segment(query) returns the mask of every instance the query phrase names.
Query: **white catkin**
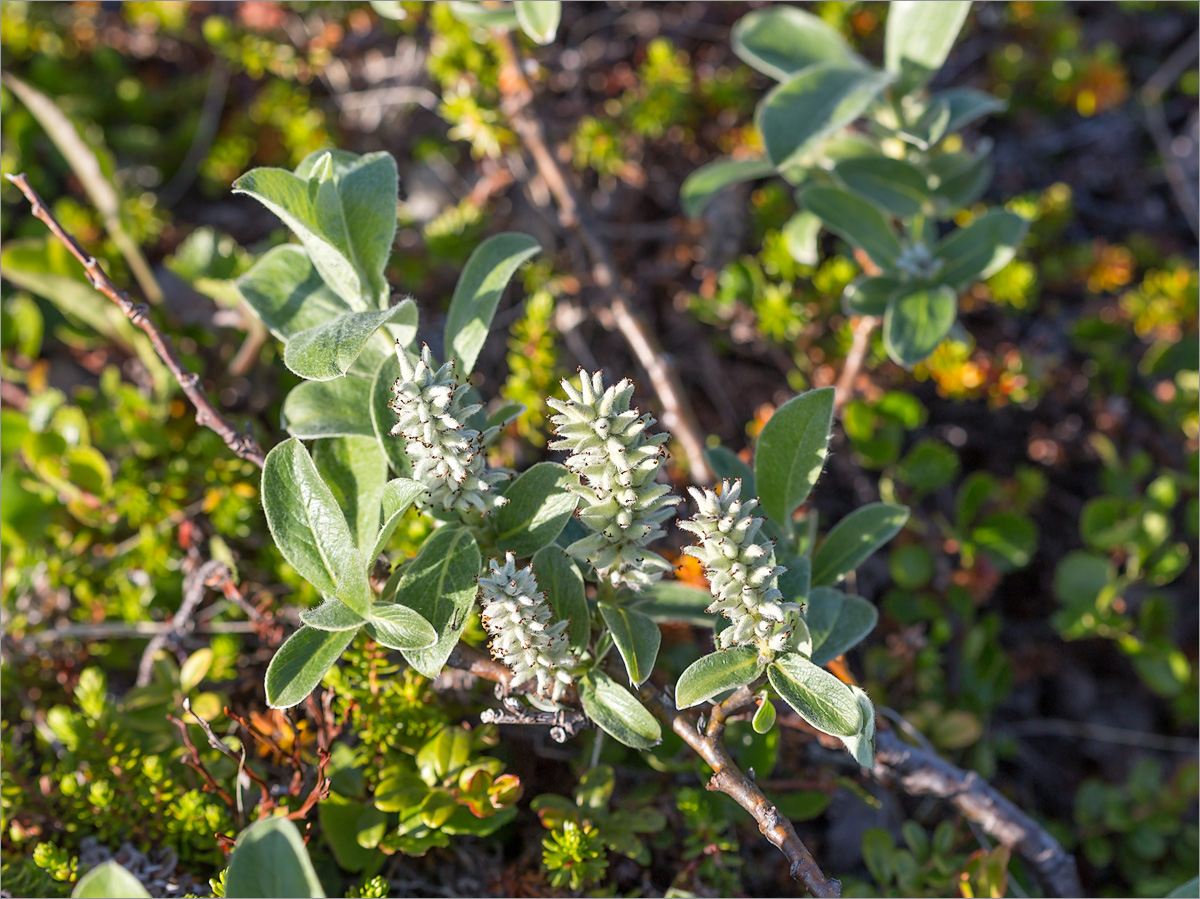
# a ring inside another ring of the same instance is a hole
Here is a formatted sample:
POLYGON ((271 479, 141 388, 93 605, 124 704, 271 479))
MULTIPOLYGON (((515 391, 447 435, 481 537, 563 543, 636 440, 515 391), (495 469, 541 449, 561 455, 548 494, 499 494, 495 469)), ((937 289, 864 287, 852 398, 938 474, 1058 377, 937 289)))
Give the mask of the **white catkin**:
POLYGON ((766 657, 790 648, 800 617, 798 604, 785 601, 777 586, 778 576, 785 570, 775 565, 772 544, 759 537, 764 519, 751 515, 758 504, 756 499, 741 500, 741 480, 722 482, 718 491, 688 488, 699 508, 694 518, 680 522, 680 527, 698 537, 696 545, 685 548, 684 552, 697 558, 704 567, 714 600, 707 611, 723 614, 732 624, 716 637, 721 648, 739 645, 756 645, 766 657))
POLYGON ((394 384, 390 407, 399 418, 389 434, 404 437, 406 452, 412 468, 412 478, 425 486, 429 494, 417 501, 423 506, 463 512, 486 513, 507 502, 499 493, 497 486, 507 478, 506 472, 487 469, 484 447, 490 435, 468 427, 464 422, 481 407, 466 401, 467 385, 459 383, 453 372, 453 359, 435 370, 428 346, 423 347, 420 358, 413 357, 397 342, 396 351, 401 374, 394 384))
POLYGON ((590 561, 600 577, 615 586, 640 590, 655 583, 671 565, 646 547, 665 533, 661 524, 671 516, 679 498, 671 495, 669 487, 656 482, 663 458, 666 434, 646 435, 654 419, 629 406, 635 386, 626 378, 605 389, 601 372, 591 374, 581 371, 578 389, 565 379, 561 382, 568 400, 547 399, 548 405, 558 413, 551 418, 558 438, 549 448, 569 452, 564 465, 579 477, 580 483, 571 488, 580 498, 578 518, 592 533, 568 547, 569 554, 590 561))
POLYGON ((566 687, 573 683, 570 672, 579 662, 569 651, 566 632, 567 620, 553 621, 550 608, 538 585, 531 566, 517 569, 513 553, 507 553, 503 567, 494 559, 489 562, 490 573, 478 579, 482 607, 481 620, 491 639, 491 652, 513 672, 513 687, 536 677, 538 694, 557 701, 566 687))

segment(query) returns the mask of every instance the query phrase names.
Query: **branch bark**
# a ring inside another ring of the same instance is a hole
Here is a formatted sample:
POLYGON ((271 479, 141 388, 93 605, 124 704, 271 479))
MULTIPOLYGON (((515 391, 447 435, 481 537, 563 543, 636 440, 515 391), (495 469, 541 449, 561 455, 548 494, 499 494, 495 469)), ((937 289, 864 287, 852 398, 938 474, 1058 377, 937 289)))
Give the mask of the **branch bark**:
POLYGON ((1047 831, 973 771, 966 771, 925 750, 903 743, 893 730, 881 730, 877 733, 876 762, 870 773, 875 780, 914 796, 927 796, 951 801, 966 818, 979 824, 990 836, 1019 853, 1036 873, 1049 895, 1069 897, 1083 895, 1075 860, 1047 831))
POLYGON ((147 305, 134 303, 126 293, 117 288, 96 259, 85 252, 74 238, 55 219, 40 197, 29 184, 25 174, 5 175, 25 196, 31 205, 33 215, 44 223, 55 236, 83 265, 92 286, 118 306, 131 322, 148 336, 156 352, 176 379, 196 410, 196 423, 215 431, 236 455, 262 468, 266 456, 253 438, 238 431, 213 404, 201 388, 199 376, 183 366, 171 341, 152 320, 147 305))
POLYGON ((663 424, 679 441, 685 453, 693 480, 699 483, 711 483, 713 476, 704 454, 705 441, 674 367, 647 324, 635 310, 620 282, 612 252, 574 186, 569 182, 549 147, 543 125, 532 109, 533 91, 521 68, 515 46, 509 33, 498 30, 492 34, 501 56, 500 86, 502 94, 501 108, 512 129, 519 137, 556 204, 560 223, 578 236, 591 262, 593 283, 607 296, 607 305, 618 330, 647 374, 661 405, 663 424))
POLYGON ((836 385, 834 405, 839 411, 855 394, 855 383, 864 363, 870 344, 871 335, 880 322, 880 318, 873 316, 865 316, 856 319, 852 325, 853 335, 852 343, 836 385))

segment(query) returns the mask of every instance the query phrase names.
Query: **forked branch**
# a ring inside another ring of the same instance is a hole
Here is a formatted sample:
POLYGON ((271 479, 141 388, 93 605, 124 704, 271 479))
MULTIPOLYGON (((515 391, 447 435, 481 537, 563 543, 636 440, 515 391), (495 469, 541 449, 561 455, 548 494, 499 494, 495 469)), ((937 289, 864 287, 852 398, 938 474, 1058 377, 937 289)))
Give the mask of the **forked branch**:
POLYGON ((6 176, 24 195, 31 204, 33 215, 44 223, 55 236, 83 266, 92 286, 117 305, 130 321, 147 335, 156 352, 176 379, 196 410, 197 425, 209 428, 219 435, 235 454, 261 468, 265 460, 265 454, 252 437, 237 430, 207 397, 200 385, 200 377, 186 368, 179 358, 171 341, 150 318, 149 308, 143 304, 136 304, 112 282, 96 258, 85 252, 72 235, 63 228, 30 185, 24 173, 6 176))

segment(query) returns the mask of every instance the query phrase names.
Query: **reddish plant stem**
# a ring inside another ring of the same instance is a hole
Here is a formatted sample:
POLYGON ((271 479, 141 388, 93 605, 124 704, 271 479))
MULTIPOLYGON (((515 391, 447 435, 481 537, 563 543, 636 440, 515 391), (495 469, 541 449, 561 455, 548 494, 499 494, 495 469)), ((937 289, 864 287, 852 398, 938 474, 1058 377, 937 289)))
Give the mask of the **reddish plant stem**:
POLYGON ((839 410, 856 394, 855 383, 861 370, 870 346, 871 335, 880 322, 880 318, 875 316, 865 316, 854 319, 852 326, 853 340, 836 385, 834 405, 839 410))
POLYGON ((28 182, 25 174, 5 175, 25 196, 31 205, 33 215, 44 223, 55 236, 83 265, 92 286, 116 304, 131 322, 145 333, 159 356, 176 379, 196 410, 197 425, 213 429, 236 455, 262 468, 266 456, 253 438, 238 431, 211 402, 201 388, 199 376, 185 368, 179 358, 171 341, 151 319, 147 305, 136 304, 113 283, 95 258, 85 252, 74 238, 60 225, 28 182))

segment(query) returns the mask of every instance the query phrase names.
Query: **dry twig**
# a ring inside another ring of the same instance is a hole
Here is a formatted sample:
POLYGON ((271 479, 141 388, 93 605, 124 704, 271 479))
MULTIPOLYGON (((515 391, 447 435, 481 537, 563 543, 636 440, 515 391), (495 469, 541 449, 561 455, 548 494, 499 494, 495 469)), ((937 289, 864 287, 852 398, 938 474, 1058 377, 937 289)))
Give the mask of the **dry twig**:
POLYGON ((212 428, 235 454, 262 467, 266 456, 253 438, 236 430, 208 398, 201 388, 199 376, 187 370, 180 360, 171 341, 152 320, 147 306, 133 303, 126 293, 117 288, 95 258, 86 253, 74 238, 60 225, 28 182, 26 175, 5 175, 25 196, 31 204, 32 211, 83 265, 92 286, 115 303, 133 324, 146 333, 159 356, 174 376, 195 408, 197 425, 212 428))
POLYGON ((532 108, 533 91, 522 71, 515 46, 509 33, 497 30, 493 35, 501 56, 500 84, 502 95, 501 107, 509 123, 534 161, 537 170, 556 203, 560 223, 578 236, 591 262, 593 283, 608 297, 606 306, 618 329, 647 375, 662 407, 662 423, 678 439, 684 450, 693 479, 699 483, 711 483, 712 473, 704 454, 705 441, 674 367, 649 327, 636 311, 620 281, 612 253, 575 188, 567 179, 547 143, 544 127, 532 108))
POLYGON ((223 580, 229 580, 229 567, 219 560, 210 560, 191 572, 185 577, 182 593, 183 597, 180 607, 172 618, 169 628, 160 631, 149 641, 140 660, 136 682, 139 687, 147 685, 152 677, 155 655, 172 640, 180 637, 189 626, 193 615, 205 596, 206 588, 219 586, 223 580))
POLYGON ((871 335, 880 322, 880 318, 873 316, 864 316, 854 320, 852 327, 853 339, 851 347, 847 354, 843 368, 836 385, 835 396, 835 409, 841 409, 854 395, 856 391, 855 383, 861 370, 870 346, 871 335))

